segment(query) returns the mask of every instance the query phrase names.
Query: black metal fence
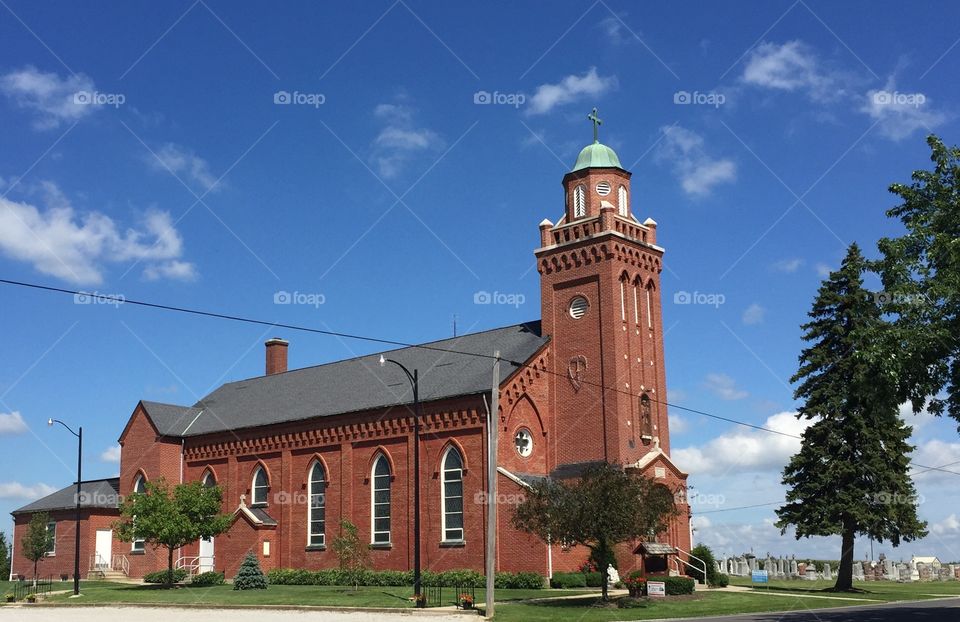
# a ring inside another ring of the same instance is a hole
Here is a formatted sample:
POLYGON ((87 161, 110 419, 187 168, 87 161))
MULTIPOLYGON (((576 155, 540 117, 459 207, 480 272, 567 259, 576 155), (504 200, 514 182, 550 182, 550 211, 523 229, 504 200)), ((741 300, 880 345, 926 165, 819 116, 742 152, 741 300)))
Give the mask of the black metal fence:
POLYGON ((455 586, 451 587, 433 586, 427 586, 423 588, 426 599, 426 607, 431 607, 454 606, 459 609, 473 609, 476 603, 476 588, 471 586, 455 586))
POLYGON ((52 576, 45 579, 30 580, 26 579, 21 579, 13 584, 13 593, 15 600, 20 601, 25 599, 32 594, 35 595, 44 595, 48 593, 52 590, 53 582, 52 576))

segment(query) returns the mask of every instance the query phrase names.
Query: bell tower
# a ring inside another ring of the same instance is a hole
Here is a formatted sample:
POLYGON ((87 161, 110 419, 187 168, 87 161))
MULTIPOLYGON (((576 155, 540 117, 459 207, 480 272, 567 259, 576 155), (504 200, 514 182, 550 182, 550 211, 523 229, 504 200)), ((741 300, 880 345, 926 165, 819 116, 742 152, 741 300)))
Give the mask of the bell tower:
POLYGON ((663 249, 656 245, 656 222, 649 218, 641 223, 633 214, 629 171, 623 168, 615 151, 597 140, 600 121, 596 108, 587 118, 593 123, 594 141, 581 151, 572 170, 563 177, 564 214, 555 225, 547 219, 540 223, 540 248, 535 251, 541 282, 542 325, 544 334, 551 337, 553 380, 550 397, 553 422, 550 470, 562 465, 601 460, 632 464, 657 447, 669 454, 669 433, 667 416, 660 287, 663 249))

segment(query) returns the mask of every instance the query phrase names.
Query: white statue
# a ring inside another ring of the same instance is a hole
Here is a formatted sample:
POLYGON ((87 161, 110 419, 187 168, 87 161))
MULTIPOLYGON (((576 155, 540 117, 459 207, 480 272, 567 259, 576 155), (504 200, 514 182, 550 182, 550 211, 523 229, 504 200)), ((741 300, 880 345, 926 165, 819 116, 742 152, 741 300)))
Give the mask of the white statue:
POLYGON ((607 569, 607 579, 608 587, 612 587, 617 584, 620 580, 620 576, 616 568, 615 568, 610 564, 607 569))

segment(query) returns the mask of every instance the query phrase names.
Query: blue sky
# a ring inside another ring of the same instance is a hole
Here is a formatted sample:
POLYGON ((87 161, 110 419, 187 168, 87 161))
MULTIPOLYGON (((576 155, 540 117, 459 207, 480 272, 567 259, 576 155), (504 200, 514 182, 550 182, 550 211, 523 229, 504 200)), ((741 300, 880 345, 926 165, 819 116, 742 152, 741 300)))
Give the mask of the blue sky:
MULTIPOLYGON (((8 278, 412 342, 449 337, 455 315, 461 333, 539 318, 538 276, 533 264, 538 222, 562 213, 561 179, 592 134, 585 113, 600 108, 600 134, 633 173, 633 213, 659 222, 658 240, 667 250, 663 280, 668 380, 671 402, 798 434, 789 379, 796 369, 800 329, 817 285, 853 240, 874 256, 876 239, 901 229, 883 213, 895 203, 886 186, 928 165, 927 132, 957 144, 960 8, 941 3, 809 2, 695 3, 499 3, 474 9, 448 2, 290 3, 269 11, 261 4, 213 1, 82 5, 8 1, 0 9, 0 119, 0 274, 8 278), (501 293, 502 304, 474 304, 481 291, 501 293)), ((7 472, 0 478, 0 513, 73 478, 74 438, 45 426, 48 416, 85 426, 85 476, 104 477, 117 473, 115 439, 138 399, 188 404, 223 382, 263 373, 262 341, 277 331, 124 306, 76 303, 71 297, 0 287, 0 440, 7 472)), ((673 412, 673 455, 693 476, 698 534, 720 553, 837 555, 838 541, 782 538, 771 525, 774 506, 715 512, 782 499, 778 472, 797 445, 793 441, 681 412, 673 412)), ((960 560, 960 521, 950 501, 956 474, 918 474, 922 516, 932 524, 929 538, 900 548, 874 547, 897 557, 920 551, 960 560)), ((951 422, 912 416, 919 463, 937 466, 960 460, 957 430, 951 422)), ((279 331, 290 340, 292 368, 369 352, 369 344, 279 331)))

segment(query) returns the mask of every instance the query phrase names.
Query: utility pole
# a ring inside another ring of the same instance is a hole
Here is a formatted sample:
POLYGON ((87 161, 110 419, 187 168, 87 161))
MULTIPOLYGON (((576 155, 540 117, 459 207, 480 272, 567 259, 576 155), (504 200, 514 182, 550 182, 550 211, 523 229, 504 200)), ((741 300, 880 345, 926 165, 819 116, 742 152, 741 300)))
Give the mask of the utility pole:
POLYGON ((488 619, 493 617, 495 605, 494 598, 496 562, 497 497, 497 454, 499 419, 498 411, 499 403, 500 363, 500 351, 495 351, 494 356, 493 374, 488 425, 488 464, 487 485, 488 491, 486 549, 486 563, 485 568, 486 576, 485 615, 488 619))

